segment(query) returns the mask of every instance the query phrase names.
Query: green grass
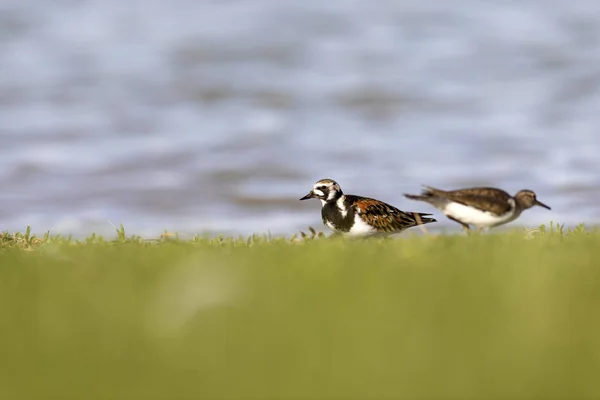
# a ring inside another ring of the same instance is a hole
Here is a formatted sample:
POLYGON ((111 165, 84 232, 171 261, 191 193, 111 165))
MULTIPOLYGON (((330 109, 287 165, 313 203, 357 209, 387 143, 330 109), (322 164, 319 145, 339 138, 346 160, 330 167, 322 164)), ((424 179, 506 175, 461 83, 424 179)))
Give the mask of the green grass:
POLYGON ((126 237, 124 229, 112 240, 93 237, 79 242, 68 238, 4 233, 0 239, 0 398, 5 399, 390 399, 508 399, 575 399, 600 398, 600 232, 543 228, 527 235, 522 231, 482 235, 413 236, 394 240, 272 239, 260 237, 237 239, 174 239, 166 235, 154 241, 126 237))

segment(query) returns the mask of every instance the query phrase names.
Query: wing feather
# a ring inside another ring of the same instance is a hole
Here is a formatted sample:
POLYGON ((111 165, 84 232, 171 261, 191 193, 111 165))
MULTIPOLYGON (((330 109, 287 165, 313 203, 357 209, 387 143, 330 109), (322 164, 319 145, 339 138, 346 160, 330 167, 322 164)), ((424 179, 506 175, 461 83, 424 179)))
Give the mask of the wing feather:
POLYGON ((425 192, 433 197, 444 198, 452 201, 458 203, 497 215, 501 215, 509 212, 512 208, 511 202, 509 201, 512 197, 506 192, 500 189, 486 187, 470 188, 451 191, 444 191, 428 187, 425 192))
POLYGON ((394 232, 403 230, 415 226, 437 221, 433 218, 429 218, 430 214, 426 213, 408 212, 402 211, 395 207, 381 201, 369 198, 351 195, 347 195, 348 200, 352 203, 356 210, 363 220, 381 232, 394 232))

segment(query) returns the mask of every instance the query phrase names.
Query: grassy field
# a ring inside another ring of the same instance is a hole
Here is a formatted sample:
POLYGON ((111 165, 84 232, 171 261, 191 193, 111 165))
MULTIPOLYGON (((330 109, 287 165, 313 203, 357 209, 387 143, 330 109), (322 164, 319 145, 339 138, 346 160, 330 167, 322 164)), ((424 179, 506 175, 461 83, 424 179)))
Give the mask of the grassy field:
POLYGON ((4 234, 0 239, 0 399, 61 399, 458 399, 585 399, 600 398, 600 232, 543 228, 527 234, 523 231, 481 235, 412 236, 389 240, 290 239, 201 239, 185 240, 128 238, 122 230, 114 241, 93 237, 79 243, 59 237, 4 234))

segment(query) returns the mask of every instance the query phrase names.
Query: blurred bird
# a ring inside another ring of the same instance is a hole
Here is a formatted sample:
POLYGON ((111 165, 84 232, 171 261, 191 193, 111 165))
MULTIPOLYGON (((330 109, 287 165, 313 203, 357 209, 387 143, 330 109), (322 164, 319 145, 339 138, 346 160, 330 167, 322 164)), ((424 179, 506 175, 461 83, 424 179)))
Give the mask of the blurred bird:
POLYGON ((519 191, 514 197, 501 189, 485 187, 470 188, 451 191, 446 191, 426 186, 420 195, 404 194, 407 198, 429 203, 441 211, 450 219, 460 224, 469 232, 469 225, 474 225, 480 230, 508 223, 518 218, 523 211, 537 205, 550 210, 549 206, 537 200, 536 193, 527 189, 519 191))

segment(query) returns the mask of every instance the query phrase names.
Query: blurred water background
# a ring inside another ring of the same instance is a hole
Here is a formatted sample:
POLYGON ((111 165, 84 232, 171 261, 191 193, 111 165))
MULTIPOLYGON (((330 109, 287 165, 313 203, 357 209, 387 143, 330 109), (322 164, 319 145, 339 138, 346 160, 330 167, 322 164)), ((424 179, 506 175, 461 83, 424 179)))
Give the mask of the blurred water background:
MULTIPOLYGON (((530 187, 554 210, 531 209, 517 223, 531 225, 551 220, 569 224, 600 222, 600 3, 596 0, 553 1, 409 0, 350 1, 294 0, 94 0, 0 0, 0 230, 21 231, 29 224, 36 231, 81 235, 114 232, 108 221, 123 223, 130 234, 155 235, 167 229, 184 233, 292 233, 311 225, 322 228, 318 202, 298 202, 318 178, 335 178, 346 192, 375 197, 410 211, 435 212, 430 206, 403 199, 402 192, 419 192, 421 183, 450 189, 473 185, 495 185, 511 192, 530 187)), ((460 226, 441 217, 437 228, 458 230, 460 226)))

